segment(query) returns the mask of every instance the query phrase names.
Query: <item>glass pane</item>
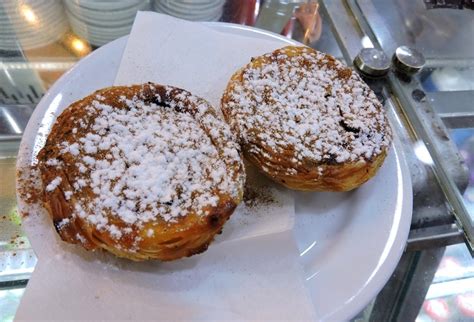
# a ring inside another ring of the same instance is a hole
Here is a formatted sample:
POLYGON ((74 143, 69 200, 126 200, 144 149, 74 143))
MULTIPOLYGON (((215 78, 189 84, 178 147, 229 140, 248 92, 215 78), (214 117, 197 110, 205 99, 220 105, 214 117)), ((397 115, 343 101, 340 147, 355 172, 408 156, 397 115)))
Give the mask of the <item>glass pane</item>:
POLYGON ((469 2, 461 1, 389 1, 355 0, 377 42, 387 55, 392 56, 397 47, 405 45, 413 48, 422 53, 426 60, 426 64, 423 70, 412 77, 391 77, 390 81, 418 135, 426 143, 433 166, 444 193, 450 202, 454 213, 462 224, 470 239, 474 243, 474 214, 465 197, 470 178, 470 174, 449 133, 449 129, 454 128, 472 129, 474 125, 474 109, 472 103, 474 96, 474 43, 471 32, 474 28, 473 11, 469 2), (438 8, 448 5, 452 8, 438 8), (457 2, 457 6, 451 5, 457 2))
MULTIPOLYGON (((428 1, 384 0, 356 0, 360 8, 367 16, 368 21, 373 24, 378 23, 378 28, 372 27, 374 33, 383 48, 391 48, 405 45, 416 48, 424 54, 425 58, 436 60, 443 59, 474 60, 474 43, 472 39, 474 27, 473 11, 466 8, 462 10, 443 8, 431 8, 427 3, 441 1, 428 1), (383 23, 384 27, 382 29, 379 23, 383 23)), ((464 1, 444 1, 461 3, 464 1)))
POLYGON ((468 170, 468 174, 469 178, 467 186, 463 194, 463 196, 467 210, 472 214, 474 214, 474 127, 470 128, 454 129, 450 131, 450 135, 453 140, 458 146, 462 157, 468 170))
POLYGON ((454 245, 447 248, 434 277, 433 281, 429 288, 424 302, 417 317, 416 322, 441 321, 471 321, 474 317, 474 264, 469 253, 464 245, 454 245))

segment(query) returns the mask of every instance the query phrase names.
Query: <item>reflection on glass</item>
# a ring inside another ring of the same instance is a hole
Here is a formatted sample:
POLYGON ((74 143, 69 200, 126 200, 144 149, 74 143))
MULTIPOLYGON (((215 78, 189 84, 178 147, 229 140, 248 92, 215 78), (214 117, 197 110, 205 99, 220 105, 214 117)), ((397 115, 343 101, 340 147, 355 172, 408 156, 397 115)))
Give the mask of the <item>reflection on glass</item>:
POLYGON ((83 51, 85 49, 85 45, 84 42, 79 39, 74 39, 72 42, 72 47, 78 51, 83 51))
POLYGON ((24 4, 20 6, 20 12, 26 21, 32 24, 37 24, 38 22, 38 18, 37 16, 30 6, 26 4, 24 4))
POLYGON ((366 34, 362 39, 361 41, 363 48, 374 48, 374 46, 372 42, 368 36, 366 34))
POLYGON ((7 121, 8 123, 16 134, 21 134, 22 132, 20 127, 17 123, 16 121, 11 115, 8 110, 3 110, 3 115, 7 121))
POLYGON ((71 48, 74 52, 80 56, 82 56, 90 52, 91 50, 90 46, 83 40, 79 38, 73 38, 71 42, 71 48))
POLYGON ((425 145, 424 142, 420 141, 416 141, 418 142, 414 143, 414 151, 416 156, 419 160, 425 164, 429 165, 433 165, 433 161, 430 154, 425 145))
POLYGON ((24 288, 20 288, 16 289, 8 289, 0 290, 0 321, 7 321, 5 322, 13 321, 16 310, 19 304, 21 298, 24 292, 24 288))

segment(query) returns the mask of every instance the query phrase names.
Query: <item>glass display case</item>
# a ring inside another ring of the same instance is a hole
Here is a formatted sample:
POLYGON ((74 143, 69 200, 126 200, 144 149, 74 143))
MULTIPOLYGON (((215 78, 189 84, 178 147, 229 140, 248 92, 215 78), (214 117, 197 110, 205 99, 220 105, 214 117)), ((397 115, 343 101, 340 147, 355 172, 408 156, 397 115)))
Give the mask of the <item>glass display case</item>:
POLYGON ((357 69, 384 104, 394 129, 401 141, 410 170, 413 188, 413 219, 406 249, 395 272, 382 291, 354 320, 373 321, 432 321, 445 320, 470 321, 474 316, 474 264, 472 260, 474 241, 474 22, 474 1, 386 0, 357 0, 305 1, 279 0, 206 1, 200 2, 160 0, 101 1, 83 0, 5 0, 0 3, 0 294, 0 320, 11 320, 37 260, 21 227, 21 220, 16 210, 15 189, 15 160, 22 134, 35 107, 51 86, 79 60, 98 48, 130 32, 137 11, 150 10, 193 21, 219 21, 253 26, 281 34, 336 57, 357 69))

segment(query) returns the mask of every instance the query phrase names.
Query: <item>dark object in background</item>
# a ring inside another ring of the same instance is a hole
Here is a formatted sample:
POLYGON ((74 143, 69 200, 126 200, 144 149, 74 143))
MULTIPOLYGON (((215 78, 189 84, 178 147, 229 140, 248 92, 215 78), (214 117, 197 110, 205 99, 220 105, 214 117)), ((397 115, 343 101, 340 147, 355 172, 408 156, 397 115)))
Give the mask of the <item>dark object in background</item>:
POLYGON ((458 9, 464 9, 462 8, 470 9, 474 9, 474 0, 424 0, 425 5, 427 9, 445 8, 458 9))
POLYGON ((239 24, 253 26, 255 23, 259 8, 260 4, 260 0, 243 0, 239 1, 227 1, 224 8, 223 21, 239 24))

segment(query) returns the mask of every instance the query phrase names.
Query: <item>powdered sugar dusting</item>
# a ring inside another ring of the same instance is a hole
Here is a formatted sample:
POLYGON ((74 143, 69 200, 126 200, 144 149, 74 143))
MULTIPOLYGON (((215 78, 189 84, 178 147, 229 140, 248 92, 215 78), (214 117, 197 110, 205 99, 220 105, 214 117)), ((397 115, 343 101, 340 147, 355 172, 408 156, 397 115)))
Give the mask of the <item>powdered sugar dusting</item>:
MULTIPOLYGON (((65 141, 58 144, 59 155, 44 162, 49 167, 58 167, 62 163, 56 159, 72 159, 77 170, 68 180, 74 189, 63 193, 68 201, 76 194, 92 194, 92 198, 76 198, 73 215, 84 219, 98 229, 107 231, 113 239, 118 239, 130 232, 132 225, 140 227, 158 217, 167 222, 172 222, 192 212, 200 216, 206 215, 211 207, 217 206, 221 194, 237 199, 244 181, 243 172, 237 175, 229 169, 239 166, 243 167, 237 145, 228 126, 216 116, 214 111, 206 101, 183 92, 163 102, 158 94, 151 102, 137 96, 130 98, 123 96, 120 100, 127 108, 119 108, 106 104, 101 96, 96 96, 90 105, 85 107, 89 119, 76 120, 78 127, 88 129, 75 133, 73 142, 65 141), (195 103, 194 110, 185 105, 190 102, 195 103), (116 226, 117 218, 121 224, 116 226)), ((59 176, 47 186, 46 191, 54 190, 61 181, 59 176)), ((145 234, 149 237, 153 237, 153 230, 149 229, 145 234)), ((169 96, 176 89, 169 87, 166 92, 169 96)))
POLYGON ((62 180, 62 178, 61 177, 57 177, 51 181, 46 187, 46 191, 49 192, 53 191, 58 187, 62 180))
POLYGON ((268 150, 287 155, 291 166, 286 171, 290 174, 300 165, 309 161, 334 163, 353 162, 368 160, 382 152, 390 144, 391 131, 381 105, 375 95, 357 74, 330 56, 307 48, 286 47, 264 56, 262 60, 247 65, 243 70, 242 79, 236 82, 223 101, 224 112, 231 125, 245 144, 259 142, 258 148, 251 148, 250 153, 261 154, 264 158, 268 150))

